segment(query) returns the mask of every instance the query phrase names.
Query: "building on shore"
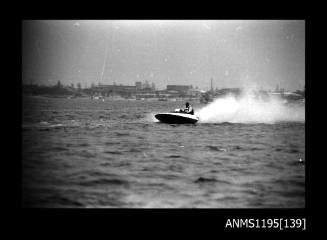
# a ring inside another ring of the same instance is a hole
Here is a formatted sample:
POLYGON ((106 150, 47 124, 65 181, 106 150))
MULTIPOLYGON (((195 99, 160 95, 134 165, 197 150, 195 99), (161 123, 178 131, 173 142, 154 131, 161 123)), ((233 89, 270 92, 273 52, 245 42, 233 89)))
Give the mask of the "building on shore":
POLYGON ((169 91, 176 91, 180 93, 185 93, 191 89, 192 89, 192 85, 167 85, 166 90, 169 91))
POLYGON ((93 95, 100 95, 106 97, 115 96, 130 97, 136 94, 136 86, 120 85, 107 85, 99 84, 99 85, 94 87, 90 89, 90 94, 93 95))
POLYGON ((97 97, 109 97, 130 99, 134 99, 138 100, 141 99, 157 99, 163 101, 175 99, 199 100, 203 91, 195 88, 191 85, 167 85, 165 90, 156 90, 154 84, 150 84, 147 82, 143 83, 139 81, 136 81, 134 86, 113 84, 113 85, 98 84, 97 86, 94 85, 90 88, 84 90, 84 92, 91 96, 92 98, 97 97))

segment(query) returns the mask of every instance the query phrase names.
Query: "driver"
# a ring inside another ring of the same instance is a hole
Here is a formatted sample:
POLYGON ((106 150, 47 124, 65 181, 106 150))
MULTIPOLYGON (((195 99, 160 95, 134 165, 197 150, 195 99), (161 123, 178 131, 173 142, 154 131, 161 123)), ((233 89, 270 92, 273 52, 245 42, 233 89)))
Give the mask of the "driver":
POLYGON ((184 113, 190 114, 194 115, 194 111, 192 107, 189 103, 190 102, 186 102, 185 106, 186 104, 186 108, 184 109, 184 113))

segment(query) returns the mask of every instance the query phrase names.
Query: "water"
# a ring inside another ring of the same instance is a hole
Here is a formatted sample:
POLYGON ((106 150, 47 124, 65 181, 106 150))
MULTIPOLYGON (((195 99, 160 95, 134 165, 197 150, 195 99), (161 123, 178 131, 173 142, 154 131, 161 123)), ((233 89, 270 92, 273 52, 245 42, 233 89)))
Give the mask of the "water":
MULTIPOLYGON (((172 125, 154 122, 153 113, 164 112, 183 107, 184 102, 132 101, 100 101, 88 99, 63 99, 35 97, 24 97, 22 118, 23 174, 23 207, 106 207, 141 208, 146 207, 199 208, 203 207, 226 208, 301 208, 305 206, 305 122, 291 119, 266 123, 265 121, 249 122, 225 121, 226 117, 219 122, 216 116, 194 125, 172 125)), ((192 104, 196 111, 206 118, 204 105, 192 104)))

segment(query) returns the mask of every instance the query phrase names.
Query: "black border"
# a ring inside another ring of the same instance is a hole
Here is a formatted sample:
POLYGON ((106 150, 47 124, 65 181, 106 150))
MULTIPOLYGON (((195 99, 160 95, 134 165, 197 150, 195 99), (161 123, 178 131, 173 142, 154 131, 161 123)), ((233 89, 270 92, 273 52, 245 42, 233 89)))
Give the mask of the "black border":
MULTIPOLYGON (((312 133, 315 124, 312 119, 315 90, 312 79, 314 79, 312 67, 313 58, 311 45, 313 45, 312 34, 314 30, 314 23, 312 18, 300 16, 296 17, 283 16, 276 14, 272 17, 268 18, 259 15, 255 18, 248 19, 302 19, 306 21, 306 115, 306 192, 305 209, 193 209, 189 210, 183 209, 165 209, 161 210, 151 209, 101 209, 97 210, 91 209, 21 209, 21 191, 16 194, 11 194, 14 198, 11 202, 18 211, 18 215, 25 229, 34 229, 39 224, 40 227, 53 229, 58 227, 71 228, 67 226, 82 228, 85 227, 113 229, 117 226, 132 226, 136 227, 141 231, 149 231, 149 229, 156 229, 160 230, 156 236, 175 230, 193 232, 201 227, 202 230, 214 232, 217 231, 230 232, 225 229, 226 220, 233 217, 250 218, 284 218, 305 217, 307 220, 307 231, 314 229, 313 213, 315 204, 313 199, 314 185, 316 183, 313 179, 313 166, 310 162, 315 159, 314 148, 315 141, 312 133)), ((63 16, 53 18, 40 13, 33 16, 23 16, 15 22, 14 31, 12 35, 16 39, 10 43, 15 45, 11 48, 10 53, 14 50, 17 57, 12 61, 17 68, 10 69, 10 73, 15 73, 15 91, 21 92, 21 21, 24 19, 74 19, 85 18, 81 16, 72 18, 63 16)), ((210 18, 201 16, 196 18, 182 17, 172 16, 164 18, 154 12, 147 17, 139 17, 132 14, 128 16, 116 16, 111 11, 108 15, 104 14, 102 18, 96 17, 90 19, 101 19, 105 18, 112 19, 244 19, 244 17, 223 17, 223 14, 213 14, 214 17, 210 18)), ((21 152, 15 151, 18 161, 14 162, 15 174, 10 177, 15 184, 14 189, 21 190, 21 152)), ((14 117, 12 123, 16 126, 14 135, 16 134, 21 138, 21 95, 18 95, 18 100, 19 113, 15 107, 13 115, 14 117)), ((15 138, 13 144, 22 148, 20 138, 15 138)), ((256 232, 257 229, 241 229, 237 232, 249 231, 256 232)), ((9 113, 12 114, 12 107, 14 104, 10 103, 10 109, 9 113)))

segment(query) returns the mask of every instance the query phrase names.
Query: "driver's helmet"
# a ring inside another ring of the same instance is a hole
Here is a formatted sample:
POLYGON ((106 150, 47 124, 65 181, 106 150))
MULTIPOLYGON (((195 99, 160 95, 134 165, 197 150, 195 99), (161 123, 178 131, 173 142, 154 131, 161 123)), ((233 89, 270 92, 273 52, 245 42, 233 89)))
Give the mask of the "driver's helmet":
POLYGON ((189 102, 186 102, 186 107, 189 107, 189 102))

